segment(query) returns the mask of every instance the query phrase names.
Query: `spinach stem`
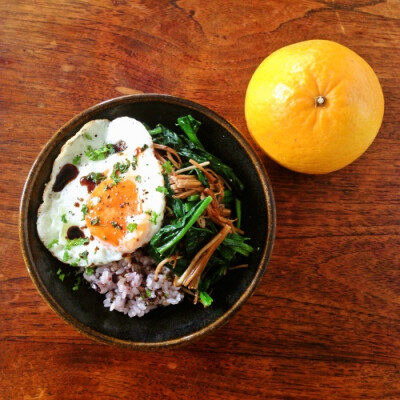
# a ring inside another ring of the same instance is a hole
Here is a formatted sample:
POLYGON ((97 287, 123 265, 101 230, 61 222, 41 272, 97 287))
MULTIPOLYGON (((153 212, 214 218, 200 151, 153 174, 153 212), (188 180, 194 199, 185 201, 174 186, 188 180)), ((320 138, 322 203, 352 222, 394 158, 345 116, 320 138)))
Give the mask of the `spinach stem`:
POLYGON ((200 199, 200 195, 196 194, 197 195, 192 195, 187 198, 187 201, 190 202, 198 201, 200 199))
POLYGON ((236 198, 235 201, 235 205, 237 220, 236 226, 240 229, 241 227, 241 219, 242 215, 241 210, 241 202, 240 200, 236 198))
POLYGON ((182 229, 177 236, 167 243, 158 249, 158 251, 161 255, 181 240, 187 232, 201 215, 212 201, 212 197, 208 196, 200 203, 199 204, 198 209, 194 213, 188 222, 182 229))
POLYGON ((162 127, 159 126, 153 129, 149 130, 148 131, 151 136, 153 136, 159 134, 163 133, 162 132, 162 127))

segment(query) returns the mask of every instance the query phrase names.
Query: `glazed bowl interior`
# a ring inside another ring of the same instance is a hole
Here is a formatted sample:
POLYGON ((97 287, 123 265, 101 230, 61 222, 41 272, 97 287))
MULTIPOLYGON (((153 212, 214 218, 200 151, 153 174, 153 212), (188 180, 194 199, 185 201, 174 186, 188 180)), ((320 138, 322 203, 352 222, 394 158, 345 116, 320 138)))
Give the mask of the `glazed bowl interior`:
POLYGON ((193 102, 165 95, 136 95, 113 99, 90 108, 71 120, 54 135, 39 155, 28 177, 21 202, 20 223, 20 235, 24 258, 33 281, 46 301, 59 315, 81 332, 95 339, 111 344, 136 348, 149 348, 181 344, 201 336, 227 321, 251 294, 264 274, 273 246, 275 227, 275 208, 270 183, 261 163, 249 145, 230 124, 213 112, 193 102), (66 278, 63 282, 58 279, 56 272, 63 264, 53 257, 40 241, 36 229, 37 211, 41 202, 45 184, 49 180, 53 163, 63 144, 77 132, 83 125, 91 120, 105 118, 110 120, 123 116, 130 116, 153 127, 159 122, 175 130, 176 117, 190 114, 202 123, 198 136, 207 149, 232 167, 245 186, 242 198, 243 210, 243 227, 255 250, 249 260, 249 267, 231 271, 218 283, 213 292, 214 301, 211 307, 195 306, 187 299, 178 305, 155 309, 141 318, 131 318, 119 312, 111 312, 102 305, 103 296, 83 284, 78 291, 72 291, 72 278, 66 278))

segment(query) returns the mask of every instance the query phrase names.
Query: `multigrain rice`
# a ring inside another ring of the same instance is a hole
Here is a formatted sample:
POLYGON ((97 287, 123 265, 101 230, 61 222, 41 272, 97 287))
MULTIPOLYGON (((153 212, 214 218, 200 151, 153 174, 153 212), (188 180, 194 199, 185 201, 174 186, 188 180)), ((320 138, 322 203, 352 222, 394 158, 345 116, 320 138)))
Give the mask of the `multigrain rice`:
POLYGON ((177 304, 183 299, 184 295, 180 288, 173 285, 174 274, 165 266, 158 276, 157 282, 154 278, 155 262, 151 257, 145 255, 141 249, 137 251, 121 260, 96 267, 93 273, 89 275, 85 272, 82 274, 91 287, 98 292, 105 295, 103 305, 111 310, 122 312, 130 317, 141 317, 156 307, 177 304))

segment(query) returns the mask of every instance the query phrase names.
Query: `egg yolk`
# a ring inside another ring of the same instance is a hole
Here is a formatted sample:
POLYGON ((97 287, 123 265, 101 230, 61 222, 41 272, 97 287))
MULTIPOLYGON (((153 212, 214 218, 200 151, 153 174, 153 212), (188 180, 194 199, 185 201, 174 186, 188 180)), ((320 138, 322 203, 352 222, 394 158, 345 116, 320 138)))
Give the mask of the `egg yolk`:
MULTIPOLYGON (((137 190, 135 182, 129 179, 125 179, 116 184, 110 179, 106 179, 99 184, 92 192, 87 203, 88 213, 85 218, 87 226, 93 236, 97 237, 101 240, 116 246, 128 231, 128 227, 127 218, 140 214, 142 211, 142 206, 138 198, 137 190)), ((140 226, 135 226, 135 231, 140 230, 140 226)))

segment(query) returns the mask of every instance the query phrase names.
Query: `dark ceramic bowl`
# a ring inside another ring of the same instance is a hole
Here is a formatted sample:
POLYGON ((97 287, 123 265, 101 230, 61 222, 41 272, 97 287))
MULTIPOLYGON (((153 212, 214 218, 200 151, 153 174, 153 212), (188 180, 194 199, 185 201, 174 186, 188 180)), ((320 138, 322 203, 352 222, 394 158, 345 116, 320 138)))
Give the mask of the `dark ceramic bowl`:
POLYGON ((204 107, 189 101, 165 95, 146 94, 120 97, 99 104, 86 110, 64 125, 50 140, 39 155, 28 176, 21 201, 20 216, 20 237, 24 259, 31 277, 39 292, 55 312, 79 331, 94 339, 110 344, 131 348, 158 348, 182 344, 201 337, 227 322, 249 297, 258 285, 266 269, 273 248, 275 229, 275 208, 272 190, 266 171, 253 150, 236 129, 215 113, 204 107), (249 267, 231 271, 218 283, 213 292, 214 301, 211 307, 195 306, 186 300, 178 305, 155 309, 141 318, 131 318, 119 312, 111 312, 102 306, 103 296, 84 286, 75 292, 71 290, 73 282, 66 279, 62 282, 58 278, 56 272, 63 264, 53 257, 40 241, 36 229, 37 211, 42 199, 44 187, 49 178, 53 163, 63 144, 70 138, 88 121, 101 118, 114 119, 121 116, 133 117, 153 127, 160 122, 173 129, 177 117, 190 114, 203 123, 198 134, 205 147, 233 168, 246 187, 243 199, 243 227, 255 250, 249 260, 249 267))

